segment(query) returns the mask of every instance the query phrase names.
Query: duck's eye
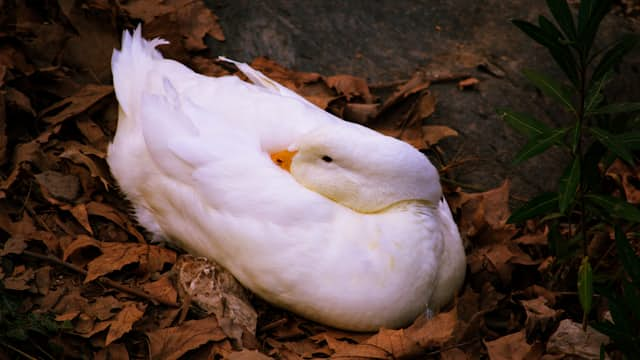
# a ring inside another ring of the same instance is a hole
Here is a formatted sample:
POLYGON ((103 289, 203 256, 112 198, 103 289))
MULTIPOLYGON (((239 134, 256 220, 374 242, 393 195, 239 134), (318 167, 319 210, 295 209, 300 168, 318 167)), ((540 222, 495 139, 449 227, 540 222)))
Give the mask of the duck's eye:
POLYGON ((322 160, 328 163, 332 162, 333 160, 330 156, 326 155, 324 155, 323 157, 322 155, 322 160))

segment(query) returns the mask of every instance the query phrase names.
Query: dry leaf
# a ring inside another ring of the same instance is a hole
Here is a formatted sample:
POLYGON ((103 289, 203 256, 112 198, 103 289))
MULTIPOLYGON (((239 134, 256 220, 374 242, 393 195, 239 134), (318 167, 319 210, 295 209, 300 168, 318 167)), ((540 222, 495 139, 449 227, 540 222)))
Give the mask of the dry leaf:
POLYGON ((620 159, 616 159, 606 171, 606 175, 618 183, 621 184, 624 190, 626 199, 630 203, 635 205, 640 204, 640 189, 634 184, 640 184, 640 166, 636 166, 636 169, 631 169, 631 167, 620 159))
POLYGON ((133 243, 114 243, 104 242, 99 244, 100 250, 102 254, 88 264, 88 271, 84 282, 87 283, 99 277, 121 269, 128 264, 139 263, 141 267, 147 268, 150 273, 161 270, 165 263, 173 264, 176 260, 176 255, 174 251, 156 246, 133 243), (156 264, 155 268, 151 268, 149 264, 156 264))
POLYGON ((79 179, 74 175, 61 173, 48 170, 34 176, 42 188, 52 197, 57 200, 65 202, 72 202, 79 197, 81 188, 79 179))
POLYGON ((101 246, 101 242, 89 236, 83 235, 82 234, 77 236, 75 240, 70 243, 69 245, 64 248, 63 257, 63 261, 67 261, 69 260, 73 263, 77 265, 84 264, 88 261, 84 259, 80 259, 80 252, 86 249, 91 249, 99 251, 101 246))
POLYGON ((228 337, 242 344, 244 332, 248 331, 253 336, 256 330, 257 320, 257 314, 248 299, 246 291, 238 281, 227 271, 217 264, 204 258, 196 258, 189 255, 179 257, 176 267, 178 274, 178 283, 184 293, 189 295, 192 301, 210 314, 215 314, 220 326, 228 337))
POLYGON ((143 286, 143 290, 154 298, 160 300, 172 303, 177 303, 177 291, 170 279, 166 276, 162 276, 159 280, 144 284, 143 286))
POLYGON ((8 254, 20 254, 27 248, 27 244, 24 236, 17 235, 10 238, 6 241, 1 252, 0 251, 0 256, 4 256, 8 254))
POLYGON ((216 321, 215 317, 211 316, 200 320, 193 320, 184 322, 180 326, 168 328, 146 333, 149 344, 149 355, 151 359, 159 359, 174 360, 179 358, 186 353, 212 341, 219 341, 224 340, 226 336, 216 321))
POLYGON ((345 120, 361 124, 366 124, 372 120, 378 114, 379 108, 379 104, 369 104, 351 103, 347 103, 344 108, 343 117, 345 120))
POLYGON ((122 309, 123 303, 112 296, 103 296, 99 297, 89 304, 85 310, 84 309, 85 313, 97 319, 102 321, 111 319, 115 316, 118 310, 122 309))
POLYGON ((125 344, 121 343, 112 343, 107 347, 96 352, 94 356, 94 360, 109 360, 113 359, 124 360, 129 360, 129 354, 125 344))
POLYGON ((475 88, 479 82, 478 78, 470 77, 465 79, 458 82, 458 89, 461 90, 467 89, 471 88, 471 89, 475 88))
POLYGON ((581 324, 574 322, 570 319, 561 320, 559 327, 551 336, 547 344, 547 352, 553 354, 560 354, 564 356, 575 356, 587 359, 598 359, 600 351, 601 344, 605 345, 609 343, 609 338, 605 335, 588 326, 586 331, 583 331, 581 324))
POLYGON ((40 116, 43 116, 43 120, 50 124, 57 124, 86 111, 92 106, 113 92, 113 87, 109 85, 104 85, 88 84, 81 89, 74 95, 52 105, 41 111, 40 116), (46 115, 56 110, 60 111, 54 115, 46 115))
POLYGON ((544 334, 556 325, 556 319, 564 312, 561 310, 556 310, 552 309, 547 306, 547 301, 544 297, 540 296, 531 300, 520 300, 520 302, 524 307, 527 314, 527 318, 525 324, 525 328, 529 336, 535 333, 540 333, 544 334))
POLYGON ((544 246, 548 245, 548 233, 549 229, 546 225, 542 232, 538 232, 530 234, 526 234, 515 239, 514 240, 515 243, 525 245, 533 245, 544 246))
POLYGON ((426 125, 422 127, 423 134, 423 139, 427 147, 430 147, 437 144, 441 139, 448 137, 453 137, 458 136, 458 132, 451 128, 447 126, 439 125, 426 125))
POLYGON ((31 268, 26 268, 23 266, 16 266, 13 272, 10 276, 4 278, 3 283, 6 289, 19 291, 23 290, 27 290, 32 289, 30 283, 35 277, 35 271, 31 268))
POLYGON ((109 185, 107 171, 101 167, 97 165, 95 161, 90 157, 86 155, 77 149, 72 147, 67 147, 62 154, 58 155, 62 158, 65 158, 70 160, 77 164, 82 165, 89 169, 91 176, 100 180, 107 191, 109 189, 109 185))
POLYGON ((366 104, 370 104, 374 102, 375 98, 370 92, 369 88, 365 79, 349 75, 334 75, 325 79, 326 84, 331 88, 335 89, 339 94, 345 96, 346 100, 350 101, 354 98, 360 98, 366 104))
POLYGON ((108 204, 93 201, 85 205, 89 214, 89 215, 98 216, 105 218, 111 221, 127 232, 132 235, 137 239, 139 243, 143 244, 147 243, 144 238, 127 217, 108 204))
POLYGON ((487 348, 490 360, 524 360, 525 358, 532 348, 526 341, 524 329, 522 331, 501 337, 493 341, 484 341, 484 343, 487 348))
POLYGON ((93 231, 89 221, 89 216, 85 204, 79 204, 69 209, 70 212, 73 216, 82 226, 89 234, 93 235, 93 231))
POLYGON ((147 304, 131 302, 127 302, 124 306, 111 322, 105 344, 107 346, 124 335, 126 333, 132 329, 133 324, 143 316, 147 304))

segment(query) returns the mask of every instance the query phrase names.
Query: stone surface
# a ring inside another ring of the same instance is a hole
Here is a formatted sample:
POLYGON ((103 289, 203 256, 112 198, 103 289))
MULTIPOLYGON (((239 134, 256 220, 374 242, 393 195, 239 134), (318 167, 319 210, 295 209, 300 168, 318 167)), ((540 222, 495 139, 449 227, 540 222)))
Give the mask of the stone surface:
MULTIPOLYGON (((506 177, 513 180, 513 193, 520 199, 530 197, 543 190, 555 190, 555 182, 564 165, 566 155, 560 151, 553 151, 514 167, 510 161, 526 140, 508 128, 496 114, 496 108, 505 107, 534 114, 552 124, 561 124, 569 121, 559 108, 541 95, 521 75, 522 68, 532 68, 559 75, 546 51, 531 41, 508 21, 513 18, 535 20, 538 14, 546 13, 545 2, 485 0, 415 1, 404 0, 382 1, 351 0, 347 1, 223 0, 208 2, 219 18, 227 39, 224 43, 211 39, 208 43, 213 56, 221 54, 244 61, 249 61, 258 56, 266 56, 289 68, 328 75, 344 73, 366 78, 370 83, 379 85, 409 78, 416 69, 426 70, 434 75, 450 73, 467 74, 481 80, 474 90, 459 91, 454 81, 436 84, 431 88, 438 99, 437 111, 424 123, 450 126, 460 133, 459 137, 445 140, 443 148, 448 161, 464 161, 453 174, 453 179, 474 189, 485 189, 499 185, 506 177)), ((640 49, 635 50, 620 69, 625 74, 616 81, 612 93, 621 95, 624 100, 638 99, 640 92, 640 49)), ((637 31, 640 27, 636 20, 612 14, 605 19, 600 38, 611 39, 624 32, 637 31)))

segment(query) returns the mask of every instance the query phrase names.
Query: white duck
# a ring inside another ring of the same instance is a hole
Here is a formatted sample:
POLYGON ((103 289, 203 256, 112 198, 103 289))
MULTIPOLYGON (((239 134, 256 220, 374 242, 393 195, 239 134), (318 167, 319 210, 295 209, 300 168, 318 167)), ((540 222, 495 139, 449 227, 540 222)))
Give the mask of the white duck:
POLYGON ((123 33, 122 50, 113 52, 112 67, 115 90, 120 107, 117 131, 108 152, 108 162, 117 181, 134 206, 138 222, 155 234, 172 240, 191 253, 213 259, 230 271, 242 284, 271 303, 330 326, 357 331, 371 331, 383 327, 396 328, 407 324, 423 311, 447 304, 464 280, 465 257, 459 234, 441 190, 437 171, 424 155, 405 143, 331 115, 243 63, 235 63, 254 84, 230 76, 215 78, 199 75, 176 61, 164 59, 154 47, 167 42, 161 39, 143 40, 139 26, 132 34, 123 33))

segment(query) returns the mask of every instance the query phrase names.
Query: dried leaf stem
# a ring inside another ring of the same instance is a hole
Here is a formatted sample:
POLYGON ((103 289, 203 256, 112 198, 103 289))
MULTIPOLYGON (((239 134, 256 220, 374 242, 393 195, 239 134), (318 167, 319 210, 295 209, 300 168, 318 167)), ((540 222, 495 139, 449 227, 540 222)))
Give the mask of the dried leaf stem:
MULTIPOLYGON (((155 304, 161 304, 172 307, 179 307, 178 303, 155 297, 141 290, 130 287, 105 277, 99 277, 97 280, 106 285, 113 288, 131 295, 145 299, 155 304)), ((82 274, 86 276, 87 275, 87 271, 73 264, 64 261, 52 255, 46 255, 31 251, 25 250, 21 252, 28 256, 54 263, 65 267, 71 270, 82 274)))

